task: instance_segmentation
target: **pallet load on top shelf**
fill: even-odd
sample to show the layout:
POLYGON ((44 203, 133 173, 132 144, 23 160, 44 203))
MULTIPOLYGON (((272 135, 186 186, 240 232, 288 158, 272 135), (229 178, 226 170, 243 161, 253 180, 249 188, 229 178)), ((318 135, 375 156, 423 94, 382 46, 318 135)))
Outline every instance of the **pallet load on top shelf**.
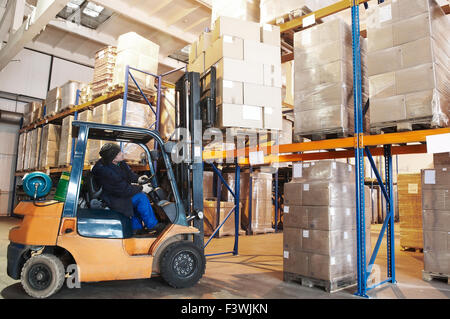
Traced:
MULTIPOLYGON (((346 286, 354 284, 356 280, 356 256, 357 242, 356 234, 354 166, 349 164, 331 161, 321 161, 308 163, 296 163, 293 167, 293 181, 284 184, 284 218, 283 233, 284 257, 283 261, 284 279, 288 281, 299 279, 303 282, 323 287, 328 291, 334 291, 338 287, 346 286)), ((366 260, 368 264, 371 252, 370 229, 370 212, 366 209, 366 260)))
POLYGON ((56 87, 47 92, 47 95, 45 101, 45 116, 50 116, 54 115, 60 111, 62 103, 61 87, 56 87))
MULTIPOLYGON (((315 139, 325 139, 328 134, 332 137, 336 136, 340 137, 352 135, 354 131, 353 78, 352 38, 351 27, 340 19, 335 19, 294 34, 295 84, 294 85, 294 133, 296 137, 305 137, 315 139)), ((362 106, 368 99, 368 89, 365 65, 365 39, 361 38, 362 106)), ((368 127, 367 113, 364 128, 368 127)))
POLYGON ((212 0, 211 5, 211 21, 212 27, 214 21, 221 16, 225 16, 234 18, 246 21, 258 22, 260 21, 260 17, 259 0, 229 0, 225 1, 221 0, 212 0))
POLYGON ((96 52, 95 57, 93 78, 91 90, 92 90, 92 96, 94 98, 103 94, 110 88, 112 87, 112 83, 117 52, 117 48, 113 46, 108 46, 96 52))
POLYGON ((80 88, 80 97, 79 104, 83 104, 87 102, 92 100, 92 83, 83 83, 80 88))
POLYGON ((58 158, 59 146, 61 134, 61 125, 48 124, 42 127, 42 134, 40 146, 39 163, 39 169, 45 169, 57 166, 58 162, 58 158))
POLYGON ((422 179, 422 196, 423 218, 424 267, 423 279, 430 280, 435 277, 450 277, 450 165, 435 165, 435 169, 426 169, 421 171, 422 179))
POLYGON ((375 132, 418 129, 424 128, 449 126, 449 111, 448 107, 450 99, 448 59, 450 55, 450 44, 448 40, 448 31, 450 27, 450 20, 434 0, 398 0, 393 2, 386 2, 369 9, 367 22, 368 30, 368 68, 370 87, 370 108, 371 130, 375 132))
POLYGON ((74 116, 70 115, 62 119, 60 143, 58 154, 58 158, 57 162, 58 166, 65 166, 70 164, 72 148, 72 123, 74 119, 74 116))
MULTIPOLYGON (((249 129, 269 129, 282 130, 281 81, 281 56, 279 36, 279 28, 272 26, 260 27, 258 23, 222 16, 214 22, 214 29, 210 32, 201 34, 199 40, 191 44, 190 61, 187 70, 202 73, 214 65, 217 70, 217 87, 216 91, 217 113, 216 126, 222 129, 233 127, 249 129)), ((205 87, 209 88, 209 78, 207 78, 205 87)))
POLYGON ((19 135, 18 149, 17 154, 17 161, 16 170, 19 171, 23 170, 24 168, 24 163, 26 148, 27 142, 26 137, 27 139, 27 134, 24 132, 19 135))
POLYGON ((416 249, 423 249, 423 242, 422 209, 422 202, 421 179, 420 174, 399 174, 397 178, 398 196, 398 202, 400 225, 400 244, 403 249, 413 248, 416 249))
POLYGON ((42 103, 40 102, 30 102, 25 105, 24 108, 23 127, 27 126, 30 124, 34 123, 38 118, 42 117, 42 103))
MULTIPOLYGON (((88 110, 83 111, 78 114, 78 120, 81 121, 88 122, 92 122, 92 110, 88 109, 88 110)), ((89 165, 89 158, 91 143, 94 140, 88 140, 87 143, 85 151, 84 165, 89 165)))
MULTIPOLYGON (((77 91, 81 89, 85 84, 79 81, 70 80, 63 85, 61 87, 61 100, 62 98, 61 106, 61 110, 63 110, 72 107, 77 104, 77 95, 77 91)), ((79 103, 80 101, 80 97, 78 101, 79 103)))
MULTIPOLYGON (((125 77, 125 71, 126 65, 147 72, 157 75, 158 69, 159 47, 160 46, 134 32, 129 32, 118 37, 117 53, 113 77, 113 84, 124 85, 125 77)), ((131 70, 131 73, 141 89, 154 89, 155 77, 146 74, 141 72, 131 70)), ((130 76, 128 82, 131 87, 136 87, 134 82, 130 76)))
POLYGON ((25 156, 24 163, 24 170, 36 169, 38 166, 38 161, 40 146, 41 136, 41 132, 42 128, 38 126, 38 128, 31 130, 26 133, 27 135, 26 139, 27 143, 24 158, 25 156))

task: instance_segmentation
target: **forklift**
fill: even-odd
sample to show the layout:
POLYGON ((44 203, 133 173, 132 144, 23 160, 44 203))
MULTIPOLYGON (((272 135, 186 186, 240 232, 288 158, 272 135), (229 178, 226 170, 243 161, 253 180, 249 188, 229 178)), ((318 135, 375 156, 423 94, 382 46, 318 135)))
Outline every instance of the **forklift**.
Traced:
MULTIPOLYGON (((58 292, 69 278, 79 283, 149 278, 158 275, 173 288, 183 288, 195 285, 205 273, 206 263, 204 250, 203 215, 203 168, 201 146, 202 122, 202 105, 215 112, 215 98, 211 100, 211 93, 201 95, 203 87, 199 73, 186 72, 176 84, 176 125, 186 127, 193 138, 184 142, 186 147, 183 162, 172 165, 172 155, 179 150, 176 141, 164 141, 156 130, 77 121, 72 122, 72 136, 76 139, 65 201, 60 201, 44 199, 51 189, 51 181, 47 174, 39 172, 29 173, 23 180, 24 190, 32 199, 19 202, 13 213, 22 217, 20 225, 10 230, 7 257, 7 275, 16 280, 20 280, 25 292, 34 298, 47 298, 58 292), (159 233, 132 235, 131 219, 102 205, 100 198, 101 191, 91 173, 84 171, 84 161, 88 139, 137 144, 142 147, 147 159, 152 190, 148 195, 157 218, 166 225, 159 233), (167 183, 166 190, 159 186, 157 170, 162 171, 167 183), (147 145, 154 140, 154 149, 150 151, 147 145), (76 265, 74 270, 69 266, 76 265)), ((209 87, 209 92, 215 92, 215 69, 209 87)))

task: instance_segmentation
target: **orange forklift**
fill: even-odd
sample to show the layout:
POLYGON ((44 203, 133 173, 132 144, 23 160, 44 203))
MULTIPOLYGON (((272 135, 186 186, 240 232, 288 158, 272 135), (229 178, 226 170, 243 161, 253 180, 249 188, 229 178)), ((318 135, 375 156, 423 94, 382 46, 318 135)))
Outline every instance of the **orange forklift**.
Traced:
MULTIPOLYGON (((15 215, 23 216, 22 224, 10 230, 9 237, 7 274, 14 279, 20 279, 24 289, 31 297, 45 298, 57 293, 71 274, 67 271, 69 265, 76 265, 77 282, 91 282, 148 278, 159 273, 169 285, 178 288, 188 287, 197 283, 205 271, 205 258, 203 248, 203 235, 202 208, 193 210, 186 214, 178 189, 171 163, 170 155, 175 145, 173 142, 164 143, 158 132, 146 129, 73 121, 73 136, 77 136, 72 168, 68 185, 66 198, 64 202, 52 200, 37 200, 21 201, 14 210, 15 215), (86 187, 81 187, 86 146, 88 139, 96 139, 139 144, 150 159, 156 160, 157 155, 165 165, 165 172, 170 183, 173 201, 169 201, 165 191, 158 187, 152 162, 149 161, 152 189, 149 195, 158 219, 167 225, 161 232, 133 236, 131 220, 120 213, 98 205, 100 201, 101 188, 96 187, 95 180, 89 172, 84 177, 86 187), (153 139, 159 147, 159 152, 149 151, 147 144, 153 139)), ((49 188, 48 183, 37 175, 31 182, 37 193, 49 188)))

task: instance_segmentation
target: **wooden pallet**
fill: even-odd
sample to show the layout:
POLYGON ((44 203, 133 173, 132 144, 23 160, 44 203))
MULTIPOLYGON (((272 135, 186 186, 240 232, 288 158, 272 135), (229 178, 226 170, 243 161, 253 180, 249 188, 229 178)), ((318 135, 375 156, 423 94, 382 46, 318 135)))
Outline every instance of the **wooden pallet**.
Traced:
POLYGON ((316 141, 330 139, 343 138, 353 136, 353 133, 348 131, 348 130, 343 128, 339 128, 337 129, 333 129, 320 131, 316 131, 305 133, 299 133, 295 134, 295 137, 297 141, 303 141, 304 139, 308 139, 312 141, 316 141))
POLYGON ((401 246, 401 251, 415 252, 419 252, 423 253, 423 248, 415 247, 401 246))
POLYGON ((56 112, 50 112, 52 113, 45 114, 43 117, 43 119, 47 119, 52 117, 56 115, 56 112))
POLYGON ((422 272, 422 277, 424 281, 431 281, 435 279, 448 282, 446 283, 450 285, 450 274, 445 274, 432 272, 428 272, 424 270, 422 272))
POLYGON ((76 106, 72 104, 65 106, 60 108, 58 111, 58 113, 61 113, 65 111, 73 108, 74 107, 76 106))
POLYGON ((427 129, 438 128, 439 126, 432 123, 432 117, 427 117, 406 121, 390 122, 378 123, 370 125, 370 130, 372 134, 391 133, 407 131, 422 130, 427 129))
POLYGON ((275 229, 271 228, 256 228, 258 229, 247 230, 247 233, 250 235, 266 234, 270 233, 274 233, 275 231, 275 229))
POLYGON ((316 287, 324 290, 329 293, 333 293, 353 286, 357 285, 356 278, 353 276, 346 276, 332 280, 333 281, 312 278, 297 274, 288 272, 283 272, 283 280, 288 281, 299 282, 303 286, 311 288, 316 287))

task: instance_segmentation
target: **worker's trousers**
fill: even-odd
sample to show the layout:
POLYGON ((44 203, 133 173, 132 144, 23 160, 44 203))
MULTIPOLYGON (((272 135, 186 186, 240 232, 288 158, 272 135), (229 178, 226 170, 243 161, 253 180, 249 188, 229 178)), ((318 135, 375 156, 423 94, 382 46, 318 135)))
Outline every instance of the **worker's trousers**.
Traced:
POLYGON ((142 221, 146 227, 150 229, 154 227, 158 222, 155 215, 150 202, 146 194, 142 192, 137 194, 132 197, 132 202, 134 210, 134 215, 132 218, 132 229, 134 230, 143 229, 142 221))

